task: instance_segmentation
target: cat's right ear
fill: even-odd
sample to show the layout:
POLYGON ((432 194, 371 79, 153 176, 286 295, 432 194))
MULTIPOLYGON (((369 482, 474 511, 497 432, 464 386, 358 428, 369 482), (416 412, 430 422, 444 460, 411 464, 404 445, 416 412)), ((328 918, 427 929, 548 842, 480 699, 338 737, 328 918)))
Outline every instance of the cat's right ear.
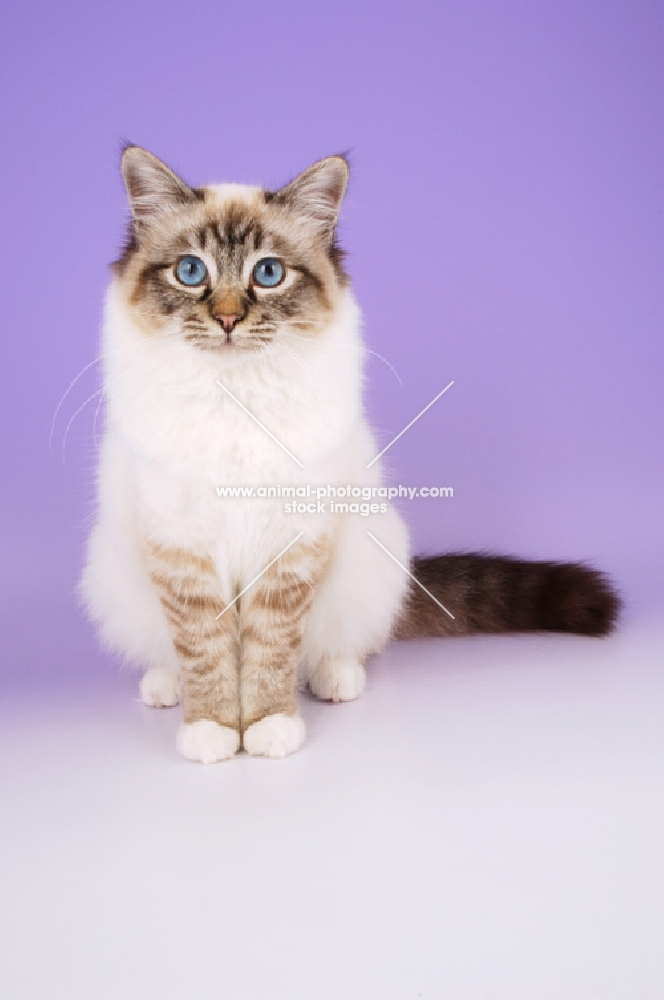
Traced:
POLYGON ((156 215, 188 203, 192 203, 198 200, 198 194, 187 185, 162 162, 156 157, 139 146, 128 146, 122 151, 121 170, 133 218, 138 223, 147 223, 156 215))

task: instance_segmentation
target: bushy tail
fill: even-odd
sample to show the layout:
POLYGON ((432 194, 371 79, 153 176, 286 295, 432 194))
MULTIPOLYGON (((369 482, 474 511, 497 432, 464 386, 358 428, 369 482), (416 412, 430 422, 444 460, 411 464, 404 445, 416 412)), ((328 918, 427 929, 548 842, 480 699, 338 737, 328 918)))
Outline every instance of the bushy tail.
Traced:
POLYGON ((581 564, 520 560, 508 557, 468 553, 414 558, 411 568, 413 575, 455 618, 450 617, 412 580, 406 604, 393 633, 395 638, 402 639, 464 635, 476 633, 510 633, 540 631, 567 632, 593 636, 604 636, 612 630, 622 603, 608 580, 602 573, 581 564))

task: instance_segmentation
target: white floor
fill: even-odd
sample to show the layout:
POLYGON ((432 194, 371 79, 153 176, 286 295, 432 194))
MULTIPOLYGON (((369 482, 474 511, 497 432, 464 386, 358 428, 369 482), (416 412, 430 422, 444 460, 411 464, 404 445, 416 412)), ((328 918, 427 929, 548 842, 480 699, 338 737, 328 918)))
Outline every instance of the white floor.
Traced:
POLYGON ((0 846, 2 909, 0 920, 0 997, 4 1000, 150 1000, 220 1000, 328 1000, 434 998, 445 1000, 657 1000, 664 997, 664 629, 631 626, 607 642, 566 637, 484 638, 394 646, 375 662, 362 700, 342 707, 304 701, 309 740, 300 753, 280 763, 245 758, 205 768, 179 759, 173 745, 179 710, 149 710, 136 701, 135 679, 105 670, 60 688, 50 682, 9 686, 0 717, 0 846))

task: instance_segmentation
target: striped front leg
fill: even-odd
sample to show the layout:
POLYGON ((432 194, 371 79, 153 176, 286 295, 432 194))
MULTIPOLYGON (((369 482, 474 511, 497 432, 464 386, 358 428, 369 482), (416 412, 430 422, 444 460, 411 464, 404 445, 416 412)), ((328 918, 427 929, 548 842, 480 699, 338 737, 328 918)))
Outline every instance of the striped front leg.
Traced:
POLYGON ((279 758, 296 751, 304 740, 305 728, 297 707, 297 666, 308 612, 330 552, 329 541, 299 543, 282 556, 241 600, 240 617, 241 659, 241 722, 244 749, 250 754, 279 758))
POLYGON ((220 584, 211 559, 183 549, 151 543, 146 549, 148 569, 170 626, 171 634, 180 665, 184 719, 177 738, 178 749, 188 759, 210 763, 231 757, 238 751, 240 743, 240 716, 237 606, 233 605, 224 612, 227 603, 222 599, 220 584))

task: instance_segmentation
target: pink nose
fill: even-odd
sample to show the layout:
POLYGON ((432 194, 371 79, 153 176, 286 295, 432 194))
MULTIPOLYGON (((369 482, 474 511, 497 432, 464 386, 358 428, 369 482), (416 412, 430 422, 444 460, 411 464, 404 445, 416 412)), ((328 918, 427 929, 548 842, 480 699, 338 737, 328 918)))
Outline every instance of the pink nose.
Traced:
POLYGON ((222 325, 224 330, 227 334, 231 332, 236 324, 243 317, 239 314, 233 313, 234 314, 215 313, 214 316, 222 325))

